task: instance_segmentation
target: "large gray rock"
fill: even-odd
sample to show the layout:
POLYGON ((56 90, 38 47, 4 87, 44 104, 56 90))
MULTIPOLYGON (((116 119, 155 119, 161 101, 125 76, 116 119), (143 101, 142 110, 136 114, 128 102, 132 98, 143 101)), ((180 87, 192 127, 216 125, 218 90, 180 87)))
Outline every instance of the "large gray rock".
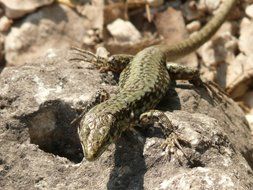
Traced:
POLYGON ((221 93, 216 94, 203 88, 197 88, 187 83, 179 83, 176 87, 169 90, 168 94, 159 105, 158 109, 164 110, 173 123, 177 127, 176 131, 181 138, 181 145, 187 157, 183 155, 181 151, 176 149, 171 158, 161 149, 160 144, 164 141, 161 129, 151 126, 145 131, 139 130, 134 133, 127 132, 97 160, 93 162, 84 161, 80 163, 83 157, 76 130, 70 123, 90 100, 97 89, 103 88, 113 95, 118 87, 105 84, 101 79, 101 74, 96 70, 90 70, 90 64, 83 62, 67 62, 69 55, 66 51, 52 52, 46 56, 20 67, 7 67, 1 72, 0 87, 0 184, 1 189, 139 189, 252 189, 253 185, 252 166, 252 142, 249 127, 240 108, 230 99, 221 93))

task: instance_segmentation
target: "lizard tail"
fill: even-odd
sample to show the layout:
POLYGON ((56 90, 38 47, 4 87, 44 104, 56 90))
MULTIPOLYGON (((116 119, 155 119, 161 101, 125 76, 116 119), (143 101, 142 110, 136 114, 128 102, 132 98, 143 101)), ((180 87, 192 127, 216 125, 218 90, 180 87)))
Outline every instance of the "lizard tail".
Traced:
POLYGON ((237 0, 224 0, 216 15, 198 32, 194 34, 187 39, 174 45, 158 45, 158 48, 162 50, 166 55, 168 61, 172 61, 179 58, 184 56, 194 51, 202 45, 212 37, 222 24, 225 20, 228 14, 232 8, 235 4, 237 0))

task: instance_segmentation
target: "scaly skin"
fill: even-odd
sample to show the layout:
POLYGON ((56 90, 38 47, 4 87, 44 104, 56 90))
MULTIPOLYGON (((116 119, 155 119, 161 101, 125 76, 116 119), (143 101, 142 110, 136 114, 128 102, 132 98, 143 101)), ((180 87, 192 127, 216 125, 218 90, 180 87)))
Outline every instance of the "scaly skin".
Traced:
MULTIPOLYGON (((120 137, 122 132, 131 126, 130 124, 138 120, 141 114, 153 108, 157 105, 168 89, 171 82, 171 78, 168 71, 166 69, 166 60, 171 61, 188 54, 198 48, 209 39, 217 30, 224 21, 229 11, 237 0, 225 0, 225 1, 219 11, 209 23, 193 36, 182 42, 172 46, 164 45, 151 46, 139 52, 130 62, 128 66, 124 69, 120 79, 120 88, 119 93, 110 99, 92 108, 81 120, 78 132, 83 149, 85 158, 88 160, 94 160, 102 154, 108 145, 120 137)), ((194 75, 190 74, 191 77, 183 76, 179 78, 193 79, 199 75, 195 73, 194 75)), ((185 73, 189 73, 187 69, 185 73)))

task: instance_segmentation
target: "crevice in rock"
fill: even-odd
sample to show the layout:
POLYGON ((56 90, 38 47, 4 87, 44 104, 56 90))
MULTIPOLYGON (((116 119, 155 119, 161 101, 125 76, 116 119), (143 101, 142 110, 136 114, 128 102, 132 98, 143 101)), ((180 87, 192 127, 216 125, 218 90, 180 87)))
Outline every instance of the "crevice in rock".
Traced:
POLYGON ((253 149, 248 149, 244 152, 242 152, 242 154, 245 159, 251 168, 253 169, 253 149))
POLYGON ((40 106, 39 110, 25 117, 25 121, 28 126, 31 143, 38 145, 41 150, 63 157, 65 157, 71 161, 77 163, 81 162, 83 158, 83 154, 80 142, 78 136, 77 131, 77 127, 71 126, 71 122, 76 116, 76 111, 67 104, 59 100, 55 100, 46 102, 40 106))
POLYGON ((17 96, 10 96, 6 97, 0 96, 0 111, 11 107, 14 101, 15 102, 17 98, 17 96))
POLYGON ((205 164, 199 160, 191 160, 191 162, 188 162, 188 167, 191 168, 201 167, 205 167, 205 164))

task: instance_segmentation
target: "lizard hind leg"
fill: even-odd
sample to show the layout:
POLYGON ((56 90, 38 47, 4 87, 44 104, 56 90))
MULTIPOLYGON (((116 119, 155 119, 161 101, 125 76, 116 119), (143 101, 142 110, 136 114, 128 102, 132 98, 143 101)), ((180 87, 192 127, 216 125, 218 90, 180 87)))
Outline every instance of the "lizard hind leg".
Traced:
POLYGON ((200 77, 200 74, 198 69, 193 68, 177 64, 173 63, 168 63, 170 64, 166 64, 166 67, 169 74, 172 80, 189 80, 189 82, 196 86, 201 86, 203 83, 200 77))
POLYGON ((201 80, 199 71, 197 69, 185 66, 173 63, 169 63, 171 64, 166 64, 166 67, 172 80, 189 80, 189 82, 195 86, 199 87, 203 87, 206 91, 210 90, 212 94, 211 96, 217 98, 217 99, 219 102, 223 102, 223 99, 222 94, 225 94, 222 91, 215 83, 211 82, 206 83, 201 80), (214 89, 214 88, 215 88, 218 88, 218 91, 214 89), (215 86, 213 88, 212 86, 215 86))
POLYGON ((164 134, 166 139, 165 140, 162 144, 161 146, 163 150, 168 153, 168 154, 170 158, 173 153, 177 153, 175 151, 175 148, 179 149, 188 160, 189 160, 188 156, 184 153, 183 149, 180 144, 178 140, 182 140, 185 141, 184 139, 180 138, 178 134, 175 132, 175 128, 172 124, 169 119, 164 112, 157 110, 151 110, 140 115, 140 124, 143 125, 152 124, 156 122, 158 122, 158 123, 162 130, 164 134))

